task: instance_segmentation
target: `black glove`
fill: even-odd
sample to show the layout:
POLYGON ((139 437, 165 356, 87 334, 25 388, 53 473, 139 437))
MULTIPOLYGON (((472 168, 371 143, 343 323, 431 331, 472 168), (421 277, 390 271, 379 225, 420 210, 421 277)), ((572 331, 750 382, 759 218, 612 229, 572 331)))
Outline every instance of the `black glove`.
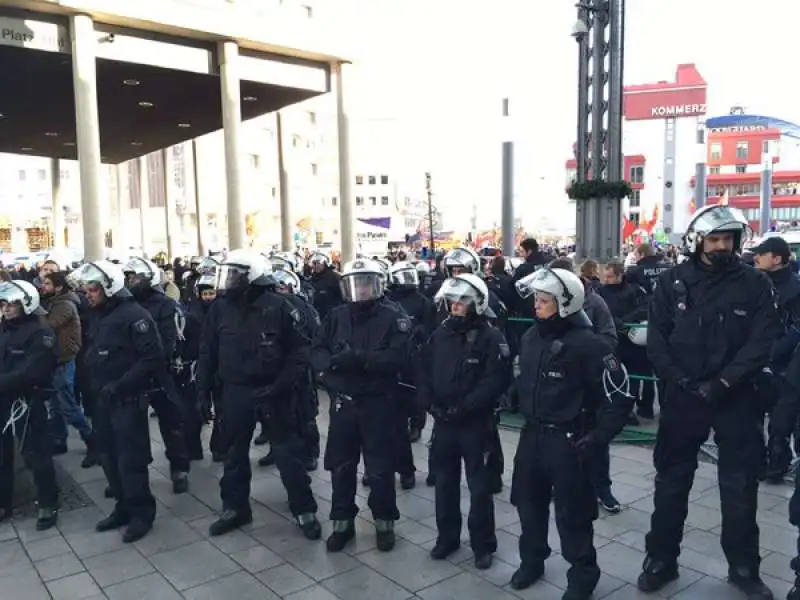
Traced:
POLYGON ((106 406, 110 405, 113 400, 118 396, 116 383, 108 383, 101 389, 98 395, 98 403, 101 405, 106 406))
POLYGON ((333 370, 355 370, 363 366, 363 355, 359 351, 355 351, 351 349, 347 349, 332 356, 330 363, 333 370))
POLYGON ((702 382, 696 386, 695 393, 708 403, 713 404, 720 400, 724 395, 728 389, 718 378, 707 382, 702 382))
POLYGON ((590 432, 576 441, 574 445, 579 455, 584 458, 589 458, 596 454, 597 452, 603 444, 594 432, 590 432))
POLYGON ((203 422, 208 423, 212 420, 212 414, 211 409, 212 405, 210 392, 205 391, 198 391, 197 398, 197 408, 203 422))

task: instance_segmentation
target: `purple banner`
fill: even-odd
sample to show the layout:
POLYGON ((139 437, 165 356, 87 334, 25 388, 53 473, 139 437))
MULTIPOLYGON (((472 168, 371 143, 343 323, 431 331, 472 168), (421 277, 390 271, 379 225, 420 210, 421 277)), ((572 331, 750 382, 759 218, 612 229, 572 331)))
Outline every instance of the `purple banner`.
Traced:
POLYGON ((358 221, 374 227, 385 229, 390 229, 391 225, 391 217, 384 218, 358 218, 358 221))

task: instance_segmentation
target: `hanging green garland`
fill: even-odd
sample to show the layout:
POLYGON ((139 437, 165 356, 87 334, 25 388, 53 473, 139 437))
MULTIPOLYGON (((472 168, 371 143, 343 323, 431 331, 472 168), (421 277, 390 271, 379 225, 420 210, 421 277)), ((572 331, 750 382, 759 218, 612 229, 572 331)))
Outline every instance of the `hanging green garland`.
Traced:
POLYGON ((608 198, 618 200, 630 196, 632 189, 630 185, 624 181, 611 182, 603 181, 590 180, 583 182, 573 181, 571 185, 567 188, 568 197, 573 200, 588 200, 598 198, 608 198))

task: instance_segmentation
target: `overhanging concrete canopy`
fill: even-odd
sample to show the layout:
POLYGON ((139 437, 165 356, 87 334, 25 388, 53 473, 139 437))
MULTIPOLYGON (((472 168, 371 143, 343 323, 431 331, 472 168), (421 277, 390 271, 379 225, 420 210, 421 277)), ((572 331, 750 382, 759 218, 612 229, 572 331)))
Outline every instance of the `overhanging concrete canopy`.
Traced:
MULTIPOLYGON (((119 163, 222 128, 221 96, 215 44, 161 37, 148 33, 97 25, 97 81, 103 162, 119 163)), ((56 18, 49 21, 0 16, 0 152, 70 159, 77 159, 74 97, 69 33, 65 23, 56 18)), ((328 64, 243 51, 240 60, 242 119, 247 120, 329 91, 330 80, 328 64)))

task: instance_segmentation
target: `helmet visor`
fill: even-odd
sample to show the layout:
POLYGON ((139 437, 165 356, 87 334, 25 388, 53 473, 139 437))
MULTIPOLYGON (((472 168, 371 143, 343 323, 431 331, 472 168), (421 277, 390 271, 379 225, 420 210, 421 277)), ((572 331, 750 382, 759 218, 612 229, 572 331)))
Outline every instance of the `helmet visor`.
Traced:
POLYGON ((716 232, 742 232, 750 229, 750 225, 741 211, 725 206, 717 206, 709 210, 698 216, 694 223, 692 223, 690 229, 698 233, 705 235, 716 232))
POLYGON ((234 265, 221 265, 217 271, 217 289, 220 291, 227 291, 245 287, 249 285, 249 269, 234 265))
POLYGON ((296 274, 287 267, 283 267, 275 270, 272 274, 275 280, 277 288, 285 290, 294 293, 298 292, 300 287, 300 281, 296 274))
POLYGON ((392 284, 400 286, 416 287, 419 283, 419 274, 415 268, 410 268, 391 272, 391 280, 392 284))
POLYGON ((438 305, 446 304, 448 309, 455 303, 463 304, 473 311, 477 310, 478 305, 483 299, 480 293, 471 285, 465 281, 457 279, 448 279, 442 285, 440 289, 435 296, 435 300, 438 305))
POLYGON ((446 255, 444 262, 445 267, 449 269, 458 268, 466 269, 470 272, 474 272, 480 266, 475 264, 475 257, 464 249, 455 249, 446 255))
POLYGON ((29 295, 20 287, 11 282, 7 282, 0 284, 0 306, 7 303, 13 303, 17 302, 24 306, 26 304, 31 301, 29 295))
POLYGON ((518 294, 522 299, 530 298, 537 294, 545 294, 551 296, 556 296, 560 289, 565 289, 565 287, 556 274, 546 268, 541 269, 530 275, 523 278, 516 282, 515 287, 518 294))
POLYGON ((340 279, 340 287, 344 300, 351 303, 365 302, 377 299, 383 296, 384 292, 384 279, 382 275, 375 273, 353 273, 355 274, 345 275, 340 279))
POLYGON ((111 287, 112 281, 108 274, 103 271, 103 270, 93 263, 86 263, 75 271, 74 280, 81 285, 96 285, 104 288, 111 287))

